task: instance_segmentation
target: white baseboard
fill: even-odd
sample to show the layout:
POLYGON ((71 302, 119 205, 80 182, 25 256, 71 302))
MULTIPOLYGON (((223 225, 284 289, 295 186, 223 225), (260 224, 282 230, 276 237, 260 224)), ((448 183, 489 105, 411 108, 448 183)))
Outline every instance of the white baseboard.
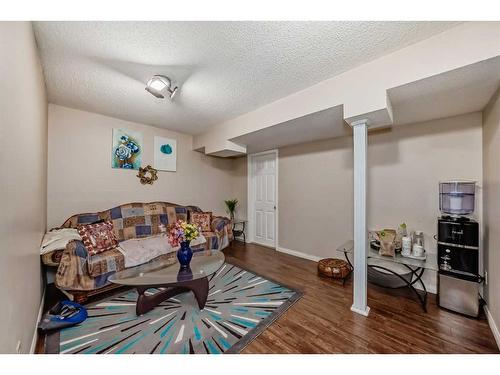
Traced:
POLYGON ((495 322, 491 313, 489 310, 487 305, 484 305, 484 309, 490 328, 496 341, 497 345, 500 350, 500 332, 498 327, 495 322))
POLYGON ((301 258, 317 262, 323 258, 314 255, 308 254, 293 250, 281 247, 277 247, 277 251, 291 255, 301 258))
POLYGON ((35 323, 34 332, 31 345, 30 348, 29 354, 33 354, 35 353, 36 345, 38 338, 38 324, 42 318, 44 305, 45 297, 46 287, 44 286, 38 312, 37 318, 35 323))

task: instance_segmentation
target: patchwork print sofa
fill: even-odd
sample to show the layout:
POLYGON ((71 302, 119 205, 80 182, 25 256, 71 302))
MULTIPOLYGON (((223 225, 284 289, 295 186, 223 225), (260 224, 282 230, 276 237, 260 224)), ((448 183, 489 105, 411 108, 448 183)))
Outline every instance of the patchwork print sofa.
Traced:
MULTIPOLYGON (((64 250, 55 251, 42 256, 42 260, 45 265, 57 267, 55 284, 58 288, 71 295, 79 302, 83 302, 90 296, 116 287, 108 281, 109 276, 125 268, 124 256, 119 250, 113 249, 94 255, 90 256, 81 241, 70 241, 64 250)), ((187 221, 191 212, 204 212, 197 206, 181 206, 176 204, 164 202, 153 202, 151 203, 133 203, 121 205, 105 211, 72 215, 62 224, 61 228, 75 228, 79 225, 92 223, 101 220, 112 220, 115 234, 119 242, 134 238, 142 238, 160 234, 159 224, 167 225, 179 220, 187 221)), ((194 251, 201 249, 221 250, 226 247, 233 238, 232 225, 229 219, 224 217, 213 216, 211 224, 211 232, 202 232, 207 241, 194 251)), ((175 253, 171 253, 166 256, 175 262, 175 253)))

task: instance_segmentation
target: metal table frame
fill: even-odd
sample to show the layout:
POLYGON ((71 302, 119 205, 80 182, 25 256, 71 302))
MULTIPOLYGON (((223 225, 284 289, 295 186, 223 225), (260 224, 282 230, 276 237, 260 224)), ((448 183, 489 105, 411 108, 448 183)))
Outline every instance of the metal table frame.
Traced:
MULTIPOLYGON (((378 256, 378 252, 375 253, 375 250, 370 249, 372 256, 368 255, 368 258, 391 262, 404 266, 408 271, 408 273, 403 275, 389 268, 380 265, 372 264, 367 266, 373 271, 385 276, 392 275, 403 283, 399 286, 393 286, 393 287, 377 283, 377 280, 369 276, 369 281, 380 286, 391 289, 395 289, 408 288, 416 295, 424 311, 427 312, 427 289, 422 279, 422 277, 426 269, 430 269, 437 270, 437 265, 431 261, 428 263, 425 261, 417 260, 410 258, 405 258, 400 255, 396 257, 384 257, 378 256), (422 287, 422 292, 420 292, 414 287, 418 282, 422 287), (403 277, 408 275, 408 278, 403 277), (406 264, 408 263, 415 263, 413 264, 406 264)), ((348 241, 336 250, 342 252, 350 266, 354 269, 354 267, 349 258, 348 255, 353 253, 353 241, 348 241)))
POLYGON ((233 221, 233 225, 232 229, 235 240, 237 236, 238 237, 242 237, 243 238, 243 242, 246 243, 246 237, 245 232, 246 220, 241 219, 237 219, 233 221), (240 228, 238 230, 237 227, 239 224, 240 228))

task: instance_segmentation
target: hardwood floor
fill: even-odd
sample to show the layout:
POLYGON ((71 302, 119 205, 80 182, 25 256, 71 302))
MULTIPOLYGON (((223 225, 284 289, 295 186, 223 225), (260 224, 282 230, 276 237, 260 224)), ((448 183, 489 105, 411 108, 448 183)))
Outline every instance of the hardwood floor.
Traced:
POLYGON ((288 286, 303 291, 303 297, 249 345, 242 353, 498 353, 499 351, 483 313, 479 319, 468 318, 442 309, 437 306, 435 295, 429 295, 428 313, 423 312, 420 305, 409 292, 402 290, 393 291, 369 285, 368 301, 371 309, 368 319, 349 311, 352 303, 352 283, 349 279, 343 288, 341 282, 317 276, 317 263, 281 253, 261 246, 234 241, 232 246, 224 250, 227 261, 263 276, 271 278, 288 286))
MULTIPOLYGON (((350 311, 352 300, 352 283, 349 279, 343 288, 341 282, 317 276, 316 263, 253 244, 245 244, 236 241, 224 251, 228 262, 301 291, 304 293, 301 299, 244 349, 242 353, 498 353, 499 351, 484 315, 477 319, 469 318, 443 310, 436 305, 435 295, 429 295, 428 313, 423 312, 420 305, 407 290, 393 291, 369 285, 368 303, 371 309, 369 317, 365 318, 350 311)), ((43 337, 39 337, 36 353, 44 353, 43 337)), ((46 306, 51 306, 58 296, 53 293, 48 297, 52 301, 46 301, 46 306)))

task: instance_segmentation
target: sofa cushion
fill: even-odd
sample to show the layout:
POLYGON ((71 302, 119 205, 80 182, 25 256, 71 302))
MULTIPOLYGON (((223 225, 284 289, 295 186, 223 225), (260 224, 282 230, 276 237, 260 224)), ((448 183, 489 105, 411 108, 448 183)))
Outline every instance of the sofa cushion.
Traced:
POLYGON ((188 219, 184 220, 190 223, 191 223, 191 214, 195 212, 203 212, 203 211, 200 207, 191 205, 187 205, 189 206, 185 206, 185 207, 187 211, 187 218, 188 219))
POLYGON ((201 227, 201 231, 211 231, 212 212, 204 212, 200 213, 196 212, 192 212, 190 216, 190 219, 191 223, 197 225, 200 229, 201 227))
POLYGON ((113 223, 110 221, 106 221, 102 223, 82 225, 78 226, 78 232, 82 239, 82 241, 90 255, 94 255, 114 248, 118 245, 118 242, 113 231, 113 223))

